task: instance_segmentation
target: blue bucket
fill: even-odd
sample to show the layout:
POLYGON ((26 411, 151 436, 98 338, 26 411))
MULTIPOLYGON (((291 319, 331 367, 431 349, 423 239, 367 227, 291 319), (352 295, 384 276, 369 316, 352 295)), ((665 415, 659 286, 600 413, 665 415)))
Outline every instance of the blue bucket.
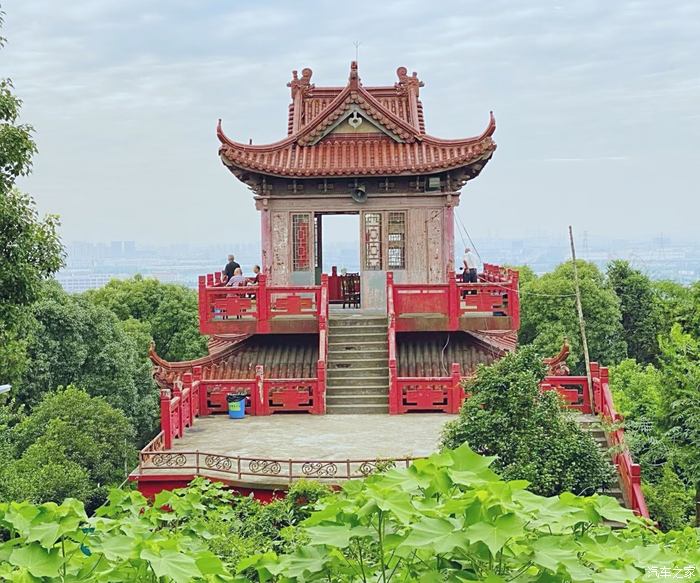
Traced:
POLYGON ((238 395, 230 394, 227 395, 228 413, 229 417, 233 419, 239 419, 244 418, 245 414, 245 407, 246 399, 245 395, 238 395))

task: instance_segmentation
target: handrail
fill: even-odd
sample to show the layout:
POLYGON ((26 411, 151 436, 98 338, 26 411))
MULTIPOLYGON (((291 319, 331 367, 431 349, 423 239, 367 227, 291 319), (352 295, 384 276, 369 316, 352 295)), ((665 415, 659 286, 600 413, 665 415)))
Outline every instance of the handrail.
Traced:
POLYGON ((151 453, 142 451, 139 456, 138 474, 143 475, 150 470, 160 470, 165 468, 178 471, 192 470, 195 475, 218 477, 224 474, 240 481, 243 477, 282 479, 290 483, 298 479, 309 479, 339 481, 366 477, 379 469, 384 465, 395 464, 402 464, 407 468, 414 461, 424 457, 375 458, 334 460, 314 459, 302 460, 287 458, 269 458, 246 456, 234 456, 218 453, 197 451, 162 451, 151 453))
POLYGON ((259 274, 257 284, 238 287, 226 287, 219 273, 200 275, 198 284, 200 331, 204 334, 212 335, 232 332, 257 333, 284 332, 317 332, 321 307, 321 285, 311 286, 307 285, 299 286, 288 285, 280 286, 269 286, 265 274, 259 274), (297 322, 295 326, 282 321, 291 315, 297 322))

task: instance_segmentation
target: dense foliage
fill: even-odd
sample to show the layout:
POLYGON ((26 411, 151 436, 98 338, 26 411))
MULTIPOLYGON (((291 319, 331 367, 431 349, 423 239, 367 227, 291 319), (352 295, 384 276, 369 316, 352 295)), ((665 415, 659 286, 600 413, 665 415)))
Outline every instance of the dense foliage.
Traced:
MULTIPOLYGON (((557 354, 565 338, 571 345, 570 365, 575 372, 583 372, 583 360, 578 319, 575 304, 573 269, 571 261, 560 265, 553 271, 525 282, 521 287, 521 327, 518 340, 523 344, 533 344, 543 356, 557 354)), ((619 298, 604 276, 595 265, 579 260, 577 264, 580 283, 582 307, 586 324, 588 343, 591 360, 606 364, 612 364, 624 358, 627 354, 619 298)))
MULTIPOLYGON (((42 281, 56 272, 63 265, 63 251, 57 231, 58 219, 53 215, 39 218, 33 199, 14 188, 16 177, 29 174, 36 149, 31 125, 19 122, 22 101, 14 94, 11 79, 0 79, 0 384, 15 381, 27 365, 24 344, 20 336, 25 323, 23 308, 35 300, 42 281)), ((3 14, 0 10, 0 29, 3 23, 3 14)), ((0 49, 5 40, 0 36, 0 49)))
POLYGON ((540 497, 526 490, 526 481, 503 482, 489 467, 494 458, 484 458, 465 447, 435 455, 406 469, 394 469, 346 484, 340 494, 330 495, 325 488, 308 484, 297 485, 286 499, 266 505, 230 494, 217 485, 198 479, 189 488, 158 494, 152 504, 136 492, 112 490, 105 505, 88 518, 81 503, 70 498, 61 504, 0 503, 0 579, 10 581, 118 581, 178 583, 193 581, 477 581, 641 581, 645 572, 661 566, 686 572, 700 561, 698 534, 691 530, 663 535, 646 526, 609 497, 540 497), (630 524, 625 530, 610 530, 605 519, 630 524), (317 510, 310 512, 308 505, 316 503, 317 510))
POLYGON ((64 390, 48 393, 28 416, 16 415, 5 427, 5 461, 0 468, 0 499, 13 500, 29 500, 33 502, 60 501, 67 497, 79 497, 90 509, 98 506, 105 497, 107 485, 121 483, 135 462, 134 436, 131 424, 122 412, 110 406, 103 398, 91 397, 80 389, 69 387, 64 390))
POLYGON ((607 276, 609 283, 620 301, 621 319, 627 345, 628 355, 640 363, 647 363, 655 361, 659 353, 658 336, 661 332, 662 326, 660 302, 654 291, 652 282, 649 278, 638 270, 632 269, 627 261, 618 260, 612 262, 608 265, 607 276))
POLYGON ((196 292, 179 285, 161 283, 157 280, 136 276, 127 280, 113 280, 101 289, 87 292, 86 296, 96 305, 108 308, 121 320, 135 319, 148 325, 150 334, 154 341, 159 355, 168 360, 175 361, 192 359, 206 354, 206 337, 200 335, 196 292))
POLYGON ((543 495, 554 495, 567 491, 590 494, 608 485, 612 476, 610 466, 590 436, 580 428, 571 414, 564 410, 558 394, 554 391, 542 392, 539 385, 545 373, 541 359, 532 348, 526 348, 508 355, 489 367, 480 367, 475 377, 466 383, 465 390, 470 396, 463 405, 458 418, 445 425, 442 440, 443 447, 455 448, 466 442, 480 454, 497 456, 494 466, 507 480, 524 479, 528 481, 533 492, 543 495))

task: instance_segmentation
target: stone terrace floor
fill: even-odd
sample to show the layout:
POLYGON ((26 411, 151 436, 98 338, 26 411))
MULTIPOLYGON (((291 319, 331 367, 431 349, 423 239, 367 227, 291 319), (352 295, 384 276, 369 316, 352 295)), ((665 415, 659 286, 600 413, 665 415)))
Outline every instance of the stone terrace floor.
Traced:
POLYGON ((186 429, 184 437, 174 441, 172 452, 199 452, 233 456, 281 459, 335 460, 416 457, 426 456, 437 450, 441 430, 444 424, 457 416, 439 413, 429 414, 380 415, 326 415, 280 414, 234 420, 222 415, 214 415, 197 419, 193 427, 186 429))

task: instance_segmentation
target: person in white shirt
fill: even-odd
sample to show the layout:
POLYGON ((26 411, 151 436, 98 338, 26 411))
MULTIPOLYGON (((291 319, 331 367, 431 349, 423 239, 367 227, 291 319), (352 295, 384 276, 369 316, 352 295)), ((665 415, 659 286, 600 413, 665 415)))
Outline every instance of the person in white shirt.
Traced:
POLYGON ((463 275, 463 283, 476 283, 477 279, 478 259, 469 247, 465 248, 465 253, 463 257, 464 270, 463 275))
POLYGON ((234 270, 233 276, 226 282, 226 287, 237 287, 246 286, 248 282, 247 281, 246 277, 242 275, 242 271, 240 267, 239 267, 234 270))

